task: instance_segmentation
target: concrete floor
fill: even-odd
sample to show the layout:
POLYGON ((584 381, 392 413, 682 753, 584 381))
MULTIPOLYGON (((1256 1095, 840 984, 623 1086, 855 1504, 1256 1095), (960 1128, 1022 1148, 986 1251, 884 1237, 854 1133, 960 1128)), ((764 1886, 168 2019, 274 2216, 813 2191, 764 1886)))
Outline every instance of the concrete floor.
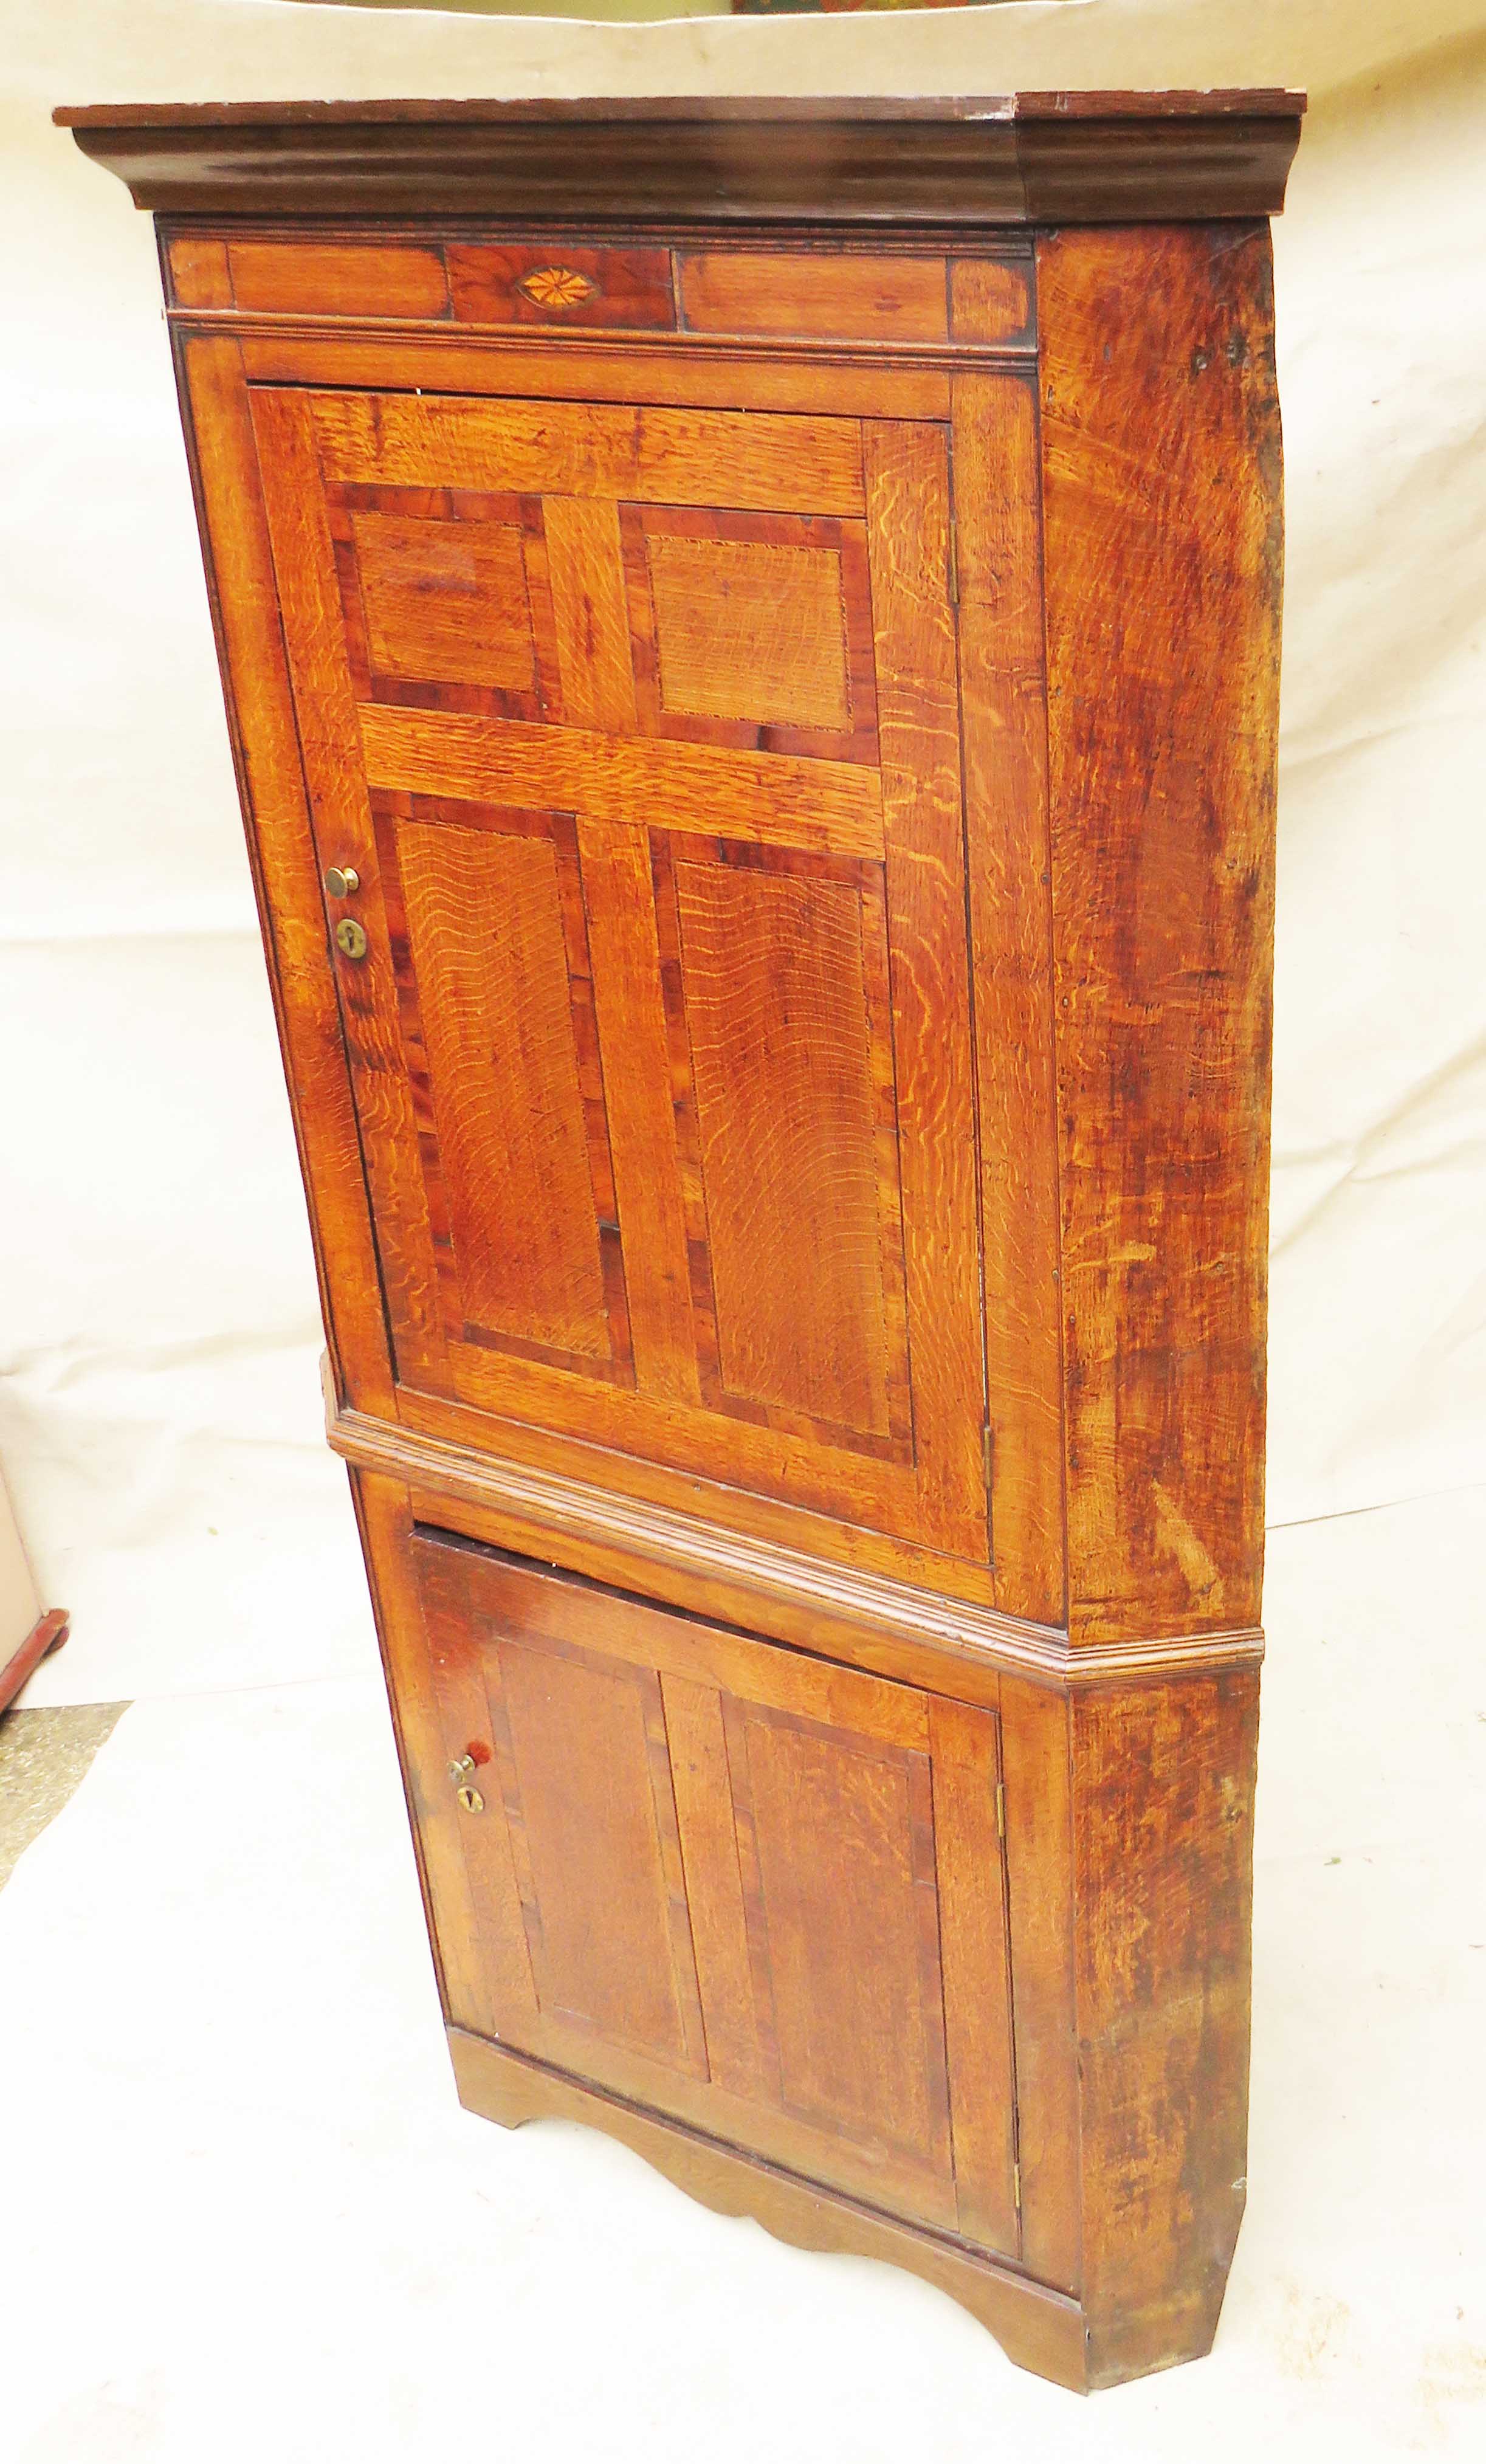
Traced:
MULTIPOLYGON (((1478 2459, 1486 2451, 1486 2137, 1479 2126, 1486 2014, 1486 1673, 1479 1584, 1486 1494, 1477 1490, 1272 1535, 1260 1794, 1250 2204, 1215 2351, 1209 2361, 1083 2403, 1012 2369, 985 2332, 931 2289, 872 2262, 804 2255, 693 2205, 622 2148, 565 2123, 503 2133, 459 2111, 449 2080, 385 1711, 367 1632, 361 1669, 219 1692, 140 1689, 68 1803, 25 1852, 0 1900, 0 2096, 8 2122, 0 2257, 0 2454, 7 2464, 432 2464, 441 2457, 707 2464, 973 2464, 1029 2454, 1053 2464, 1249 2464, 1254 2458, 1478 2459)), ((184 1643, 162 1639, 173 1681, 184 1643)))

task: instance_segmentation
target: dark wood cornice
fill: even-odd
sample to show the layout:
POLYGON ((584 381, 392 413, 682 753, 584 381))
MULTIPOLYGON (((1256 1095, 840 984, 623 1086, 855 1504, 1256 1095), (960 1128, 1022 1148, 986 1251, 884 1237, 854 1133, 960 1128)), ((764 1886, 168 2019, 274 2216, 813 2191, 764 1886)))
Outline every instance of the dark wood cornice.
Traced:
POLYGON ((595 227, 657 219, 694 228, 807 224, 850 229, 918 226, 950 231, 1266 216, 1280 210, 1305 97, 1278 89, 1200 93, 1051 93, 950 99, 695 99, 219 104, 63 107, 54 115, 88 155, 125 181, 138 207, 162 213, 255 218, 525 218, 595 227))

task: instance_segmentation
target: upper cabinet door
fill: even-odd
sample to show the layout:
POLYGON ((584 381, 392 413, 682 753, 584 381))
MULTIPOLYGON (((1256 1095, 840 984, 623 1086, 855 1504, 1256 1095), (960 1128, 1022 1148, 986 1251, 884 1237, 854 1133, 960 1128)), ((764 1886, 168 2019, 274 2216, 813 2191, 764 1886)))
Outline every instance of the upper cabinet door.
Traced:
POLYGON ((627 406, 256 388, 252 408, 318 853, 360 886, 326 901, 341 1002, 398 1383, 955 1554, 985 1561, 984 1386, 955 628, 951 596, 948 429, 937 425, 627 406))

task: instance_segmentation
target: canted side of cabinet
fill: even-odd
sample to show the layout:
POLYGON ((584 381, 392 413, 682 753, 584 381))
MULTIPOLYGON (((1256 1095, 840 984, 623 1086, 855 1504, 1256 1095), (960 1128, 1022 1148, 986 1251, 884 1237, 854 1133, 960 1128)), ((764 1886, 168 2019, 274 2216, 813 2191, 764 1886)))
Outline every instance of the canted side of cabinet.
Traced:
POLYGON ((349 1459, 460 2094, 497 2121, 577 2115, 628 2141, 698 2196, 802 2243, 889 2257, 963 2300, 1026 2366, 1088 2388, 1207 2350, 1242 2211, 1263 1412, 1263 1256, 1279 494, 1266 223, 1294 137, 1294 97, 1068 102, 841 111, 825 179, 814 106, 555 108, 144 116, 82 130, 156 209, 213 611, 327 1319, 333 1442, 349 1459))

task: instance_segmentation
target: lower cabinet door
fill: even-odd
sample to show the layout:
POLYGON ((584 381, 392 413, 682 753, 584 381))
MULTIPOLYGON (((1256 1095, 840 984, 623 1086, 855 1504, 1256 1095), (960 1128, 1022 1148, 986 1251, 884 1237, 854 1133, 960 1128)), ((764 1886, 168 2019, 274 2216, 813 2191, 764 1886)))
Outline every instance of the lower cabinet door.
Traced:
POLYGON ((445 1770, 412 1774, 452 2020, 814 2179, 1005 2252, 1016 2251, 1015 2123, 1003 1871, 997 1830, 998 1735, 995 1716, 419 1528, 410 1543, 445 1770))

